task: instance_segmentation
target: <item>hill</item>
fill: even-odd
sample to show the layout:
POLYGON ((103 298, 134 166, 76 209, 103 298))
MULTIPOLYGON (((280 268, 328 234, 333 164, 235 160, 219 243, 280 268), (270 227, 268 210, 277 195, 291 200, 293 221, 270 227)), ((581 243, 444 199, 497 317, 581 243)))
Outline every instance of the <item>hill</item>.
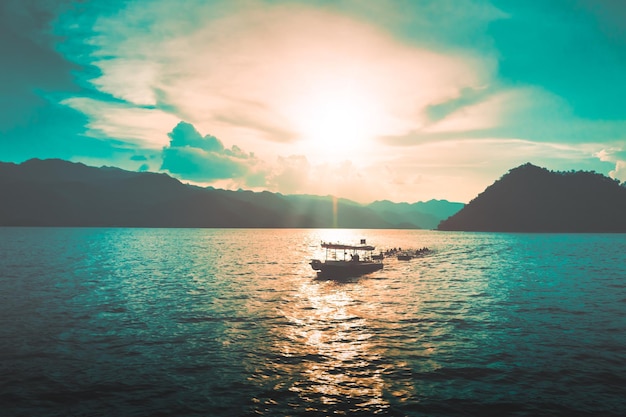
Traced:
POLYGON ((405 221, 410 216, 399 219, 382 215, 375 209, 347 200, 313 196, 288 196, 267 192, 233 191, 197 187, 183 183, 165 174, 132 172, 112 167, 97 168, 56 159, 43 160, 33 159, 20 164, 0 163, 0 226, 94 226, 143 227, 206 227, 225 228, 229 227, 252 228, 260 227, 277 228, 421 228, 421 224, 405 221))
POLYGON ((367 206, 378 213, 384 220, 398 223, 411 224, 419 224, 422 228, 433 229, 443 220, 458 212, 465 205, 462 203, 456 203, 445 200, 430 200, 426 202, 419 202, 411 204, 407 203, 394 203, 387 200, 375 201, 367 206))
POLYGON ((511 170, 488 188, 457 213, 439 224, 438 230, 473 231, 529 232, 626 232, 626 188, 617 181, 593 172, 553 172, 528 163, 511 170))

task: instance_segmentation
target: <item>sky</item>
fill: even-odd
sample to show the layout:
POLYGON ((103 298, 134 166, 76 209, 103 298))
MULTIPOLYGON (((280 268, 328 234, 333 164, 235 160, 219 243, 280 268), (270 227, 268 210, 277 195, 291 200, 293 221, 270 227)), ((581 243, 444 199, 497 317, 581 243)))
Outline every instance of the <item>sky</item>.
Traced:
POLYGON ((17 163, 33 158, 60 158, 96 166, 114 166, 135 171, 164 172, 185 182, 219 188, 337 196, 364 203, 385 199, 401 203, 442 199, 467 203, 512 168, 528 162, 556 171, 595 171, 626 182, 626 2, 619 0, 308 0, 91 0, 3 0, 0 6, 0 161, 17 163))

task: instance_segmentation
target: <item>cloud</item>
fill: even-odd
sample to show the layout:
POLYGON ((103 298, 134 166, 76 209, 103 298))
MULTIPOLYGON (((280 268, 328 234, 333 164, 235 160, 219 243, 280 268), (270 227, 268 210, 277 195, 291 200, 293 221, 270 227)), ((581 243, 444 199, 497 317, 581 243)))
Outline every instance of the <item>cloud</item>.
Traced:
POLYGON ((598 22, 598 27, 606 36, 610 41, 620 46, 622 51, 624 46, 626 46, 626 4, 621 0, 579 0, 580 5, 594 14, 598 22))
POLYGON ((612 147, 602 149, 593 155, 602 161, 614 164, 615 168, 609 172, 609 176, 622 182, 626 182, 626 142, 616 142, 612 147))
POLYGON ((463 90, 459 90, 455 96, 451 96, 446 100, 424 108, 427 120, 419 129, 413 130, 402 135, 395 135, 383 136, 379 138, 384 143, 395 146, 413 146, 435 141, 455 140, 496 137, 500 135, 508 135, 504 130, 512 123, 518 123, 512 116, 519 117, 523 110, 524 104, 531 93, 526 89, 480 88, 476 89, 468 88, 463 90))
POLYGON ((512 2, 501 0, 382 1, 327 0, 185 0, 184 7, 172 0, 74 2, 69 0, 41 2, 0 1, 0 47, 5 57, 0 102, 7 110, 0 115, 1 147, 2 156, 59 156, 137 169, 143 163, 162 167, 180 178, 227 188, 249 187, 289 193, 342 194, 361 201, 371 198, 464 198, 518 163, 529 161, 556 169, 598 169, 623 179, 624 90, 624 6, 617 0, 579 0, 576 6, 551 2, 512 2), (132 155, 148 155, 148 160, 131 159, 132 155))
POLYGON ((198 148, 207 152, 220 152, 224 150, 224 146, 216 137, 208 135, 202 137, 198 131, 191 124, 183 122, 179 122, 173 130, 167 135, 171 138, 169 148, 178 147, 185 147, 198 148))
POLYGON ((429 107, 425 110, 429 121, 419 128, 401 135, 380 136, 381 142, 393 146, 416 146, 431 142, 444 141, 455 141, 498 138, 502 140, 522 140, 535 142, 539 144, 577 144, 583 146, 591 142, 608 143, 622 137, 622 133, 626 128, 626 121, 618 120, 590 120, 576 117, 568 103, 560 97, 538 87, 526 86, 514 88, 499 86, 484 89, 463 91, 449 100, 429 107))
POLYGON ((311 175, 311 165, 306 157, 302 155, 293 155, 286 157, 278 157, 271 172, 267 174, 265 181, 265 185, 271 189, 280 190, 280 192, 288 194, 297 194, 306 193, 310 188, 310 184, 312 180, 311 175))
POLYGON ((192 124, 180 121, 169 134, 170 140, 169 146, 163 148, 163 161, 161 169, 166 170, 173 174, 181 176, 185 179, 201 182, 209 182, 221 179, 243 179, 250 171, 250 166, 255 164, 256 160, 253 154, 247 154, 235 145, 229 149, 225 148, 221 141, 215 137, 210 135, 202 137, 192 124))
POLYGON ((58 39, 52 35, 51 28, 55 15, 65 8, 68 1, 30 2, 15 0, 3 0, 0 4, 0 56, 2 56, 2 75, 0 81, 2 113, 0 111, 0 133, 14 126, 29 122, 31 118, 38 110, 46 105, 46 100, 37 92, 77 91, 76 87, 72 82, 71 71, 77 69, 76 65, 66 59, 54 49, 54 44, 58 39))
POLYGON ((594 170, 598 172, 604 170, 606 164, 593 157, 594 152, 599 150, 599 145, 592 143, 580 144, 544 143, 512 138, 499 138, 473 138, 457 139, 449 138, 444 141, 432 141, 413 146, 411 152, 389 152, 381 155, 381 161, 386 160, 384 170, 378 165, 371 167, 369 171, 378 173, 385 182, 379 187, 388 195, 390 200, 400 201, 408 195, 415 201, 431 198, 453 199, 459 201, 468 202, 511 168, 529 162, 552 170, 565 171, 572 169, 594 170), (450 189, 456 190, 451 198, 450 189))
POLYGON ((616 161, 616 164, 615 169, 609 172, 610 177, 613 178, 617 179, 622 183, 626 182, 626 159, 622 159, 624 160, 620 160, 616 161))
MULTIPOLYGON (((336 129, 344 134, 353 132, 363 135, 401 134, 424 124, 423 110, 460 92, 479 88, 490 82, 495 68, 495 58, 457 49, 441 52, 394 38, 384 29, 370 22, 358 19, 349 11, 359 7, 344 1, 344 8, 318 7, 296 2, 269 3, 261 1, 209 2, 190 0, 183 9, 176 2, 160 0, 147 3, 129 3, 119 13, 97 19, 91 41, 94 49, 89 63, 102 73, 89 81, 99 91, 129 105, 165 112, 192 123, 201 130, 210 130, 226 141, 235 141, 250 149, 260 140, 287 144, 308 139, 313 147, 317 139, 333 135, 332 127, 319 128, 330 123, 351 124, 336 129), (324 103, 338 103, 351 110, 329 119, 324 103)), ((108 104, 102 102, 103 111, 89 111, 92 125, 104 125, 98 121, 108 104)), ((107 124, 128 125, 123 118, 115 119, 108 117, 107 124)))
POLYGON ((378 174, 379 170, 374 170, 369 167, 356 165, 353 161, 346 160, 314 164, 305 155, 291 155, 286 157, 278 157, 264 173, 265 184, 263 188, 273 191, 289 194, 333 195, 364 203, 370 202, 381 198, 382 192, 386 196, 389 189, 385 189, 385 184, 378 174))
POLYGON ((430 122, 435 122, 443 119, 459 110, 475 104, 486 99, 493 91, 485 87, 479 88, 468 87, 459 90, 455 97, 447 98, 441 102, 428 105, 425 109, 425 112, 430 122))
POLYGON ((180 120, 175 116, 162 110, 135 106, 124 102, 116 101, 105 101, 84 97, 71 97, 60 102, 88 116, 89 120, 87 124, 89 136, 102 139, 110 139, 149 149, 155 149, 163 147, 167 142, 167 131, 180 120))
MULTIPOLYGON (((503 110, 490 104, 510 90, 527 88, 539 80, 550 87, 544 91, 561 93, 567 97, 598 96, 614 90, 596 87, 603 82, 582 54, 573 54, 562 62, 572 62, 567 71, 557 62, 570 47, 568 39, 586 38, 578 33, 593 35, 589 39, 600 39, 589 18, 560 6, 520 5, 503 2, 469 1, 408 2, 388 1, 367 4, 346 0, 319 7, 319 3, 248 1, 187 1, 184 8, 169 0, 126 3, 118 13, 105 13, 95 20, 93 33, 89 40, 93 52, 75 57, 99 69, 100 73, 88 81, 98 90, 132 106, 150 107, 190 122, 202 130, 210 130, 227 142, 235 141, 249 150, 260 140, 288 144, 301 140, 329 119, 317 110, 315 102, 369 103, 348 114, 363 125, 356 133, 384 137, 401 137, 436 130, 435 139, 445 130, 474 132, 522 119, 522 123, 512 123, 509 130, 523 126, 515 137, 535 140, 524 117, 518 117, 515 103, 505 102, 508 118, 502 120, 503 110), (535 16, 545 24, 527 29, 539 37, 563 12, 568 19, 557 22, 565 35, 559 37, 541 36, 542 44, 519 42, 515 25, 529 25, 521 16, 535 16), (512 80, 527 80, 513 88, 502 83, 512 80), (573 80, 579 93, 562 88, 571 86, 573 80), (504 73, 504 80, 498 78, 498 73, 504 73), (517 53, 520 45, 525 53, 517 53)), ((575 100, 570 112, 550 122, 550 134, 558 135, 582 104, 575 100)), ((594 8, 586 0, 581 4, 604 20, 616 10, 624 10, 609 0, 594 8)), ((88 112, 92 125, 105 125, 96 120, 106 114, 107 103, 102 102, 102 111, 88 112)), ((121 118, 108 118, 107 124, 129 125, 121 118)), ((322 136, 330 136, 329 129, 319 130, 322 136)), ((606 51, 608 56, 615 57, 615 48, 606 51)), ((613 30, 623 27, 615 20, 613 30)), ((592 126, 584 130, 595 133, 592 126)))

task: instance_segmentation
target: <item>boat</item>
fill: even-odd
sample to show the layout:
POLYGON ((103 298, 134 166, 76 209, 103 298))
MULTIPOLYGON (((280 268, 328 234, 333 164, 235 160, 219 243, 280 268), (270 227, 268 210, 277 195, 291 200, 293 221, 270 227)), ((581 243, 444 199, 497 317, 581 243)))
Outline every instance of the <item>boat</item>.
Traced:
POLYGON ((318 271, 319 276, 334 278, 349 277, 354 277, 374 272, 383 269, 383 264, 382 259, 374 259, 372 253, 376 248, 367 244, 364 238, 359 245, 350 245, 339 243, 332 243, 322 242, 320 246, 326 250, 326 257, 324 261, 317 259, 312 259, 310 263, 313 270, 318 271))
POLYGON ((417 249, 414 256, 416 257, 420 257, 429 254, 433 253, 432 252, 429 248, 426 247, 422 247, 424 248, 417 249))
POLYGON ((383 260, 384 258, 384 253, 381 252, 377 254, 373 254, 372 257, 373 260, 383 260))
POLYGON ((397 255, 397 259, 407 261, 412 259, 413 257, 413 255, 408 252, 402 252, 397 255))
POLYGON ((431 253, 431 250, 425 247, 415 250, 406 250, 398 253, 397 255, 397 259, 399 260, 408 261, 414 258, 423 256, 427 254, 431 253))

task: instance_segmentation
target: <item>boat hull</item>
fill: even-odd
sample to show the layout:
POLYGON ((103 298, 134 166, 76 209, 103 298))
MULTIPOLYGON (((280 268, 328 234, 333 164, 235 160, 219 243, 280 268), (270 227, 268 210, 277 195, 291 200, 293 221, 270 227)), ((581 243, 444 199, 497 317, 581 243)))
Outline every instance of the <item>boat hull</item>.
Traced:
POLYGON ((343 261, 328 261, 322 262, 318 260, 311 260, 311 268, 319 272, 317 274, 327 277, 351 277, 363 275, 383 269, 383 264, 380 262, 365 262, 343 261))

